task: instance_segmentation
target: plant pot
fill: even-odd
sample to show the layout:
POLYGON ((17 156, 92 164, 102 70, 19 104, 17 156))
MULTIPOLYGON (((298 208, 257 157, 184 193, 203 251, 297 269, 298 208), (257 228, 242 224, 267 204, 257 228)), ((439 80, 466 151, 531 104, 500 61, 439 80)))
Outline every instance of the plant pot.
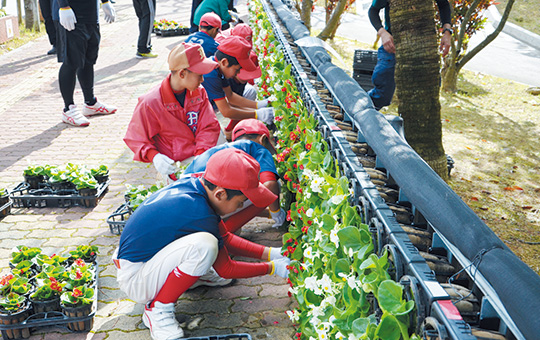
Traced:
POLYGON ((61 298, 57 297, 50 300, 34 300, 31 298, 29 298, 31 303, 32 303, 33 311, 35 314, 45 312, 55 311, 59 311, 61 310, 60 305, 60 299, 61 298))
POLYGON ((84 189, 79 189, 79 195, 85 197, 90 197, 87 199, 83 199, 83 205, 86 207, 92 207, 96 205, 96 201, 97 189, 89 188, 82 188, 84 189))
POLYGON ((26 182, 29 184, 29 189, 39 189, 39 185, 40 183, 44 183, 44 177, 43 175, 33 176, 24 175, 25 181, 26 182))
POLYGON ((52 189, 52 190, 56 191, 67 190, 71 190, 75 189, 75 185, 72 183, 68 181, 63 181, 61 182, 49 182, 52 189))
POLYGON ((9 202, 9 195, 5 194, 7 195, 0 195, 0 207, 1 207, 9 202))
MULTIPOLYGON (((92 306, 90 303, 89 305, 85 305, 74 307, 68 307, 61 304, 62 311, 67 317, 72 318, 78 318, 85 317, 89 316, 92 310, 92 306)), ((93 325, 93 317, 90 320, 71 322, 67 324, 68 328, 73 331, 88 331, 92 329, 93 325)))
MULTIPOLYGON (((29 302, 27 301, 22 309, 17 312, 9 314, 0 313, 0 324, 5 325, 11 325, 18 324, 26 320, 32 312, 29 302)), ((25 339, 30 337, 30 328, 19 328, 17 329, 9 329, 1 331, 3 339, 16 339, 25 338, 25 339)))
POLYGON ((103 175, 97 175, 93 177, 97 180, 97 181, 99 184, 104 183, 108 181, 109 177, 108 173, 103 175))

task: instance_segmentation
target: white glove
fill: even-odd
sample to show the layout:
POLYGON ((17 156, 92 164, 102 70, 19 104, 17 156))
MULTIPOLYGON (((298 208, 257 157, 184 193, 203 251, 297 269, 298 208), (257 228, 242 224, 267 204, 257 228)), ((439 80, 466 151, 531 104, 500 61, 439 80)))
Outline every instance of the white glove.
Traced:
POLYGON ((284 210, 282 209, 278 210, 280 211, 274 212, 270 211, 270 215, 271 217, 275 222, 275 224, 271 226, 274 228, 279 228, 285 222, 286 218, 286 214, 284 210))
POLYGON ((279 276, 283 278, 287 278, 289 274, 289 269, 287 268, 290 263, 290 259, 286 257, 282 257, 282 258, 271 261, 271 263, 273 267, 273 275, 275 275, 279 276))
POLYGON ((282 258, 287 258, 281 254, 281 251, 282 249, 278 247, 270 247, 269 254, 269 260, 271 261, 276 260, 282 258))
POLYGON ((176 167, 174 165, 174 161, 168 157, 162 154, 159 154, 159 153, 155 155, 153 159, 153 163, 157 171, 166 177, 176 171, 176 167))
POLYGON ((257 109, 264 108, 268 106, 269 102, 269 100, 268 99, 265 99, 257 101, 257 109))
POLYGON ((60 23, 66 30, 71 31, 75 29, 75 25, 77 21, 76 18, 75 14, 71 8, 63 9, 65 8, 60 8, 59 13, 59 19, 60 23))
POLYGON ((274 119, 274 109, 271 107, 267 107, 255 110, 256 114, 256 119, 257 119, 267 124, 272 124, 274 119))
POLYGON ((104 12, 104 18, 107 23, 111 23, 115 21, 116 15, 114 7, 109 3, 111 2, 104 2, 106 3, 102 3, 102 8, 104 12))

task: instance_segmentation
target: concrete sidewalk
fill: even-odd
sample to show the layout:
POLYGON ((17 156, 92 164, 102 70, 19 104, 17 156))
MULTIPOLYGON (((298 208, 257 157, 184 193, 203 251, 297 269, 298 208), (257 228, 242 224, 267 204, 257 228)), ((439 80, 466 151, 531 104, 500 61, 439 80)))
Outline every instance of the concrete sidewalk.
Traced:
MULTIPOLYGON (((157 174, 152 165, 133 162, 133 155, 122 140, 138 97, 160 82, 168 74, 167 61, 168 51, 186 37, 151 38, 159 58, 143 60, 135 58, 138 24, 131 0, 116 0, 117 21, 113 24, 101 23, 102 40, 96 68, 95 95, 103 102, 118 106, 118 112, 113 116, 92 117, 90 126, 85 128, 71 127, 61 122, 60 115, 63 105, 57 81, 59 65, 54 57, 44 55, 50 48, 45 36, 0 57, 0 167, 0 187, 12 188, 23 180, 22 171, 29 164, 63 164, 69 162, 91 165, 107 164, 110 169, 111 183, 109 191, 95 208, 74 208, 12 209, 12 213, 0 221, 0 268, 6 273, 13 246, 19 245, 40 246, 46 254, 65 252, 81 244, 99 245, 99 304, 92 333, 71 333, 61 328, 39 330, 30 339, 150 339, 149 331, 141 324, 142 306, 131 301, 117 288, 115 270, 110 258, 120 238, 110 233, 106 219, 122 202, 126 184, 150 185, 156 182, 157 174)), ((185 332, 187 336, 206 336, 216 334, 249 333, 255 339, 291 339, 295 330, 285 313, 294 302, 287 296, 288 286, 284 279, 273 276, 239 280, 227 288, 197 288, 184 294, 177 305, 177 316, 198 326, 185 332)), ((281 246, 281 232, 271 228, 273 220, 257 218, 245 227, 241 235, 255 242, 271 246, 281 246)), ((159 0, 156 19, 165 18, 188 24, 191 1, 159 0)), ((75 95, 76 104, 82 104, 82 94, 78 86, 75 95)), ((240 14, 248 13, 244 1, 238 7, 240 14)))

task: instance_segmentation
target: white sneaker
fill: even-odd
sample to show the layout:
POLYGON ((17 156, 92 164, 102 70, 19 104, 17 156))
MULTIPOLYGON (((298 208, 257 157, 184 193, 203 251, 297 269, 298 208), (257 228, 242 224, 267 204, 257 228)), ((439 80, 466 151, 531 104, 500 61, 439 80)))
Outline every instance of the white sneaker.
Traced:
POLYGON ((89 120, 85 117, 77 107, 76 105, 72 104, 70 105, 69 106, 69 110, 62 113, 62 117, 61 117, 63 122, 71 125, 80 127, 81 126, 87 126, 90 124, 89 120))
POLYGON ((212 287, 221 286, 226 286, 232 283, 234 279, 227 279, 220 277, 217 273, 212 267, 208 272, 199 278, 190 288, 191 289, 198 288, 196 287, 203 286, 208 286, 212 287))
POLYGON ((83 116, 102 115, 113 114, 117 111, 117 107, 107 105, 98 101, 93 105, 92 106, 85 104, 84 103, 83 111, 83 116))
POLYGON ((152 339, 157 340, 169 340, 180 339, 183 337, 184 333, 177 320, 176 321, 174 303, 170 303, 166 304, 156 301, 153 308, 146 307, 142 318, 144 325, 150 329, 152 339))

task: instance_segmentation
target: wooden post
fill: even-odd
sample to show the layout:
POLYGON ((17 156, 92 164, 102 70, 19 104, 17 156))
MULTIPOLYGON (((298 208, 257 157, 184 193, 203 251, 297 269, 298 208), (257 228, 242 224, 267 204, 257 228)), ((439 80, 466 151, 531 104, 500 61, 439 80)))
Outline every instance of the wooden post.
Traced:
POLYGON ((16 0, 17 4, 17 12, 18 20, 18 24, 21 25, 23 21, 22 18, 21 1, 22 0, 16 0))

